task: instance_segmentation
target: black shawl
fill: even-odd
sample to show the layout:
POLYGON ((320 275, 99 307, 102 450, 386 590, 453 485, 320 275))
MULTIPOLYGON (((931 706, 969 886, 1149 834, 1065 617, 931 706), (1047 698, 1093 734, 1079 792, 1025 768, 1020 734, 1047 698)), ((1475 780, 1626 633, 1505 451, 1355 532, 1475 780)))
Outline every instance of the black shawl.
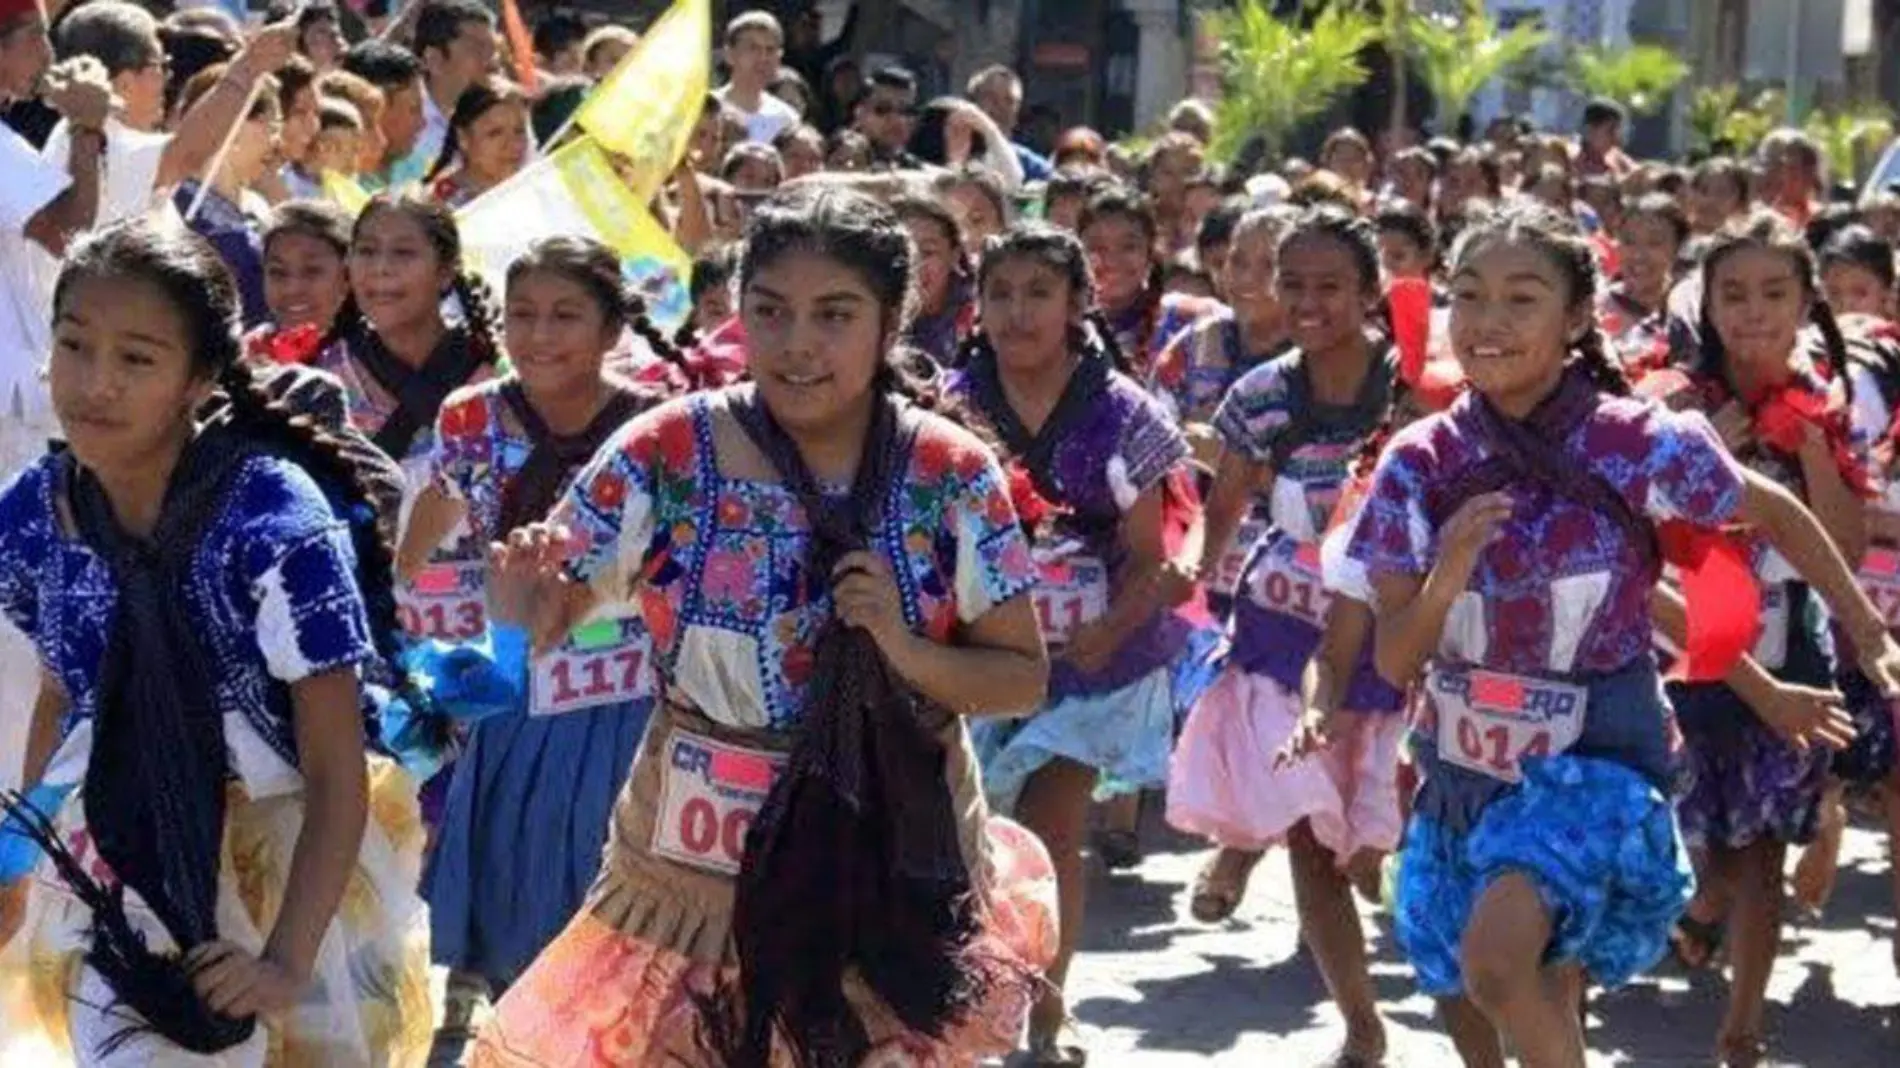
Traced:
POLYGON ((432 427, 442 404, 450 393, 469 382, 484 361, 466 330, 453 329, 446 333, 420 368, 412 368, 391 354, 373 331, 366 326, 354 336, 350 352, 381 388, 397 399, 397 407, 371 439, 384 453, 400 461, 407 456, 418 434, 432 427))
POLYGON ((639 412, 656 401, 657 397, 617 387, 601 410, 580 433, 570 436, 555 435, 529 401, 518 379, 501 386, 500 397, 522 426, 532 444, 530 454, 513 479, 504 488, 496 537, 503 537, 519 527, 542 519, 551 510, 567 480, 576 468, 592 458, 608 437, 639 412))

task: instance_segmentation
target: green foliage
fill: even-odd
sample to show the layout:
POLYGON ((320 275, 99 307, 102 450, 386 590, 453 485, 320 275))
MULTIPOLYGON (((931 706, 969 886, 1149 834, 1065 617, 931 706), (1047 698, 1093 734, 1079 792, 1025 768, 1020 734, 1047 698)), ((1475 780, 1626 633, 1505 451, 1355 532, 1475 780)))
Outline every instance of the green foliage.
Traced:
POLYGON ((1437 105, 1437 124, 1442 131, 1451 129, 1466 112, 1475 93, 1494 80, 1504 78, 1533 59, 1551 39, 1550 33, 1531 21, 1517 24, 1508 31, 1501 31, 1480 0, 1465 0, 1463 12, 1457 15, 1415 14, 1403 21, 1404 47, 1416 66, 1418 77, 1430 90, 1437 105))
POLYGON ((1859 158, 1861 150, 1878 151, 1893 137, 1895 129, 1891 114, 1880 104, 1863 103, 1846 107, 1834 112, 1817 111, 1809 116, 1804 128, 1820 150, 1831 174, 1837 180, 1855 180, 1860 170, 1859 158))
POLYGON ((1778 89, 1763 89, 1747 96, 1738 85, 1726 84, 1698 89, 1691 96, 1687 117, 1694 149, 1707 152, 1719 142, 1729 142, 1735 155, 1751 154, 1762 140, 1781 123, 1786 111, 1786 96, 1778 89))
POLYGON ((1633 114, 1650 114, 1664 104, 1676 87, 1690 72, 1689 65, 1668 48, 1652 45, 1636 45, 1622 48, 1588 47, 1579 51, 1571 58, 1569 75, 1572 86, 1584 95, 1611 99, 1633 114))
POLYGON ((1224 94, 1217 107, 1211 156, 1230 162, 1247 139, 1260 134, 1276 152, 1298 125, 1326 111, 1338 97, 1362 84, 1369 75, 1360 54, 1381 36, 1381 17, 1360 0, 1334 0, 1314 17, 1310 26, 1275 18, 1262 0, 1242 0, 1233 10, 1209 12, 1206 17, 1218 42, 1224 94))

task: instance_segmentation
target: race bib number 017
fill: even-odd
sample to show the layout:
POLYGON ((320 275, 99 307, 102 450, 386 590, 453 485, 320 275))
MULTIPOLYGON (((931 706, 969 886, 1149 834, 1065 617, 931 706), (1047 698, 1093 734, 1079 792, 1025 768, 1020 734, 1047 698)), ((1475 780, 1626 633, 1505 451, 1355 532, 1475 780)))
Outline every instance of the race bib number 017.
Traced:
POLYGON ((397 594, 398 616, 403 629, 412 636, 451 642, 472 641, 486 632, 485 565, 482 561, 458 561, 427 566, 412 582, 400 587, 397 594))
POLYGON ((1072 556, 1056 560, 1038 562, 1039 576, 1033 597, 1046 642, 1051 646, 1065 645, 1081 627, 1106 615, 1108 605, 1108 579, 1106 566, 1094 557, 1072 556))
POLYGON ((1865 554, 1859 574, 1863 588, 1885 621, 1889 630, 1900 630, 1900 554, 1891 549, 1869 548, 1865 554))
POLYGON ((1437 743, 1439 756, 1452 764, 1511 784, 1520 781, 1522 759, 1562 753, 1577 742, 1584 729, 1588 692, 1583 686, 1495 672, 1434 670, 1429 677, 1429 694, 1438 722, 1437 743))
POLYGON ((642 622, 636 618, 600 620, 576 629, 559 649, 534 661, 529 707, 533 716, 557 715, 645 699, 655 694, 651 639, 642 622))
POLYGON ((663 748, 662 785, 651 844, 654 854, 691 867, 736 876, 743 858, 747 832, 786 762, 786 755, 729 744, 675 728, 663 748))
POLYGON ((1259 574, 1252 580, 1258 603, 1268 610, 1295 618, 1316 627, 1324 627, 1331 598, 1322 583, 1319 547, 1317 543, 1284 541, 1269 548, 1257 569, 1259 574))

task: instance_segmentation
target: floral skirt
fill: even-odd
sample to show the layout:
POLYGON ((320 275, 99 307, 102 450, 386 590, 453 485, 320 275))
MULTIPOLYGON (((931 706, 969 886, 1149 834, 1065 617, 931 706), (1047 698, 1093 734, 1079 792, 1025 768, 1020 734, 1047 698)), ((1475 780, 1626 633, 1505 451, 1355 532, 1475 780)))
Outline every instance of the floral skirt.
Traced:
MULTIPOLYGON (((620 929, 595 909, 584 909, 497 1004, 493 1020, 481 1033, 471 1063, 478 1068, 722 1068, 719 1058, 703 1048, 698 1001, 737 970, 702 961, 620 929)), ((1040 972, 1053 960, 1057 942, 1054 870, 1040 842, 1024 828, 1001 818, 990 818, 986 833, 991 875, 984 939, 992 950, 1040 972)), ((1005 984, 989 991, 978 1012, 938 1040, 908 1032, 869 992, 848 981, 847 993, 865 1021, 874 1048, 865 1068, 960 1068, 1014 1049, 1027 1016, 1034 990, 1026 984, 1005 984)), ((793 1061, 782 1044, 774 1052, 770 1068, 787 1068, 793 1061)))
MULTIPOLYGON (((23 924, 0 954, 0 1064, 32 1063, 35 1056, 51 1063, 172 1068, 252 1068, 256 1066, 363 1068, 418 1066, 425 1062, 433 1030, 428 971, 427 920, 414 888, 419 874, 423 833, 412 779, 387 761, 371 760, 369 819, 355 872, 319 952, 312 982, 301 1004, 280 1018, 266 1021, 247 1042, 217 1055, 190 1054, 149 1032, 107 1054, 102 1045, 127 1022, 100 1009, 111 1002, 110 989, 82 959, 90 946, 91 912, 64 886, 47 861, 32 876, 23 924)), ((252 801, 234 786, 228 806, 217 915, 220 936, 254 952, 262 948, 280 907, 303 814, 302 795, 288 794, 252 801)), ((81 863, 104 876, 86 830, 80 790, 74 791, 57 819, 63 837, 81 863)), ((135 900, 128 900, 128 914, 154 947, 170 946, 162 925, 135 900)))
POLYGON ((1691 849, 1741 849, 1763 840, 1798 846, 1811 842, 1817 829, 1821 798, 1826 785, 1830 758, 1823 746, 1803 753, 1774 733, 1728 687, 1718 684, 1670 685, 1669 692, 1684 737, 1688 786, 1676 802, 1683 835, 1691 849))
POLYGON ((1191 713, 1171 761, 1166 814, 1171 825, 1233 848, 1262 849, 1280 842, 1295 824, 1308 819, 1316 839, 1343 863, 1362 848, 1388 852, 1398 845, 1401 829, 1397 779, 1398 749, 1406 730, 1403 713, 1347 714, 1344 732, 1327 751, 1283 769, 1274 768, 1275 755, 1297 729, 1303 713, 1300 697, 1271 679, 1229 666, 1191 713))
POLYGON ((1669 932, 1689 900, 1695 881, 1666 796, 1637 773, 1610 761, 1562 755, 1524 762, 1522 784, 1488 804, 1466 834, 1422 814, 1413 816, 1400 857, 1396 888, 1395 933, 1424 990, 1436 997, 1455 996, 1464 990, 1460 948, 1475 905, 1494 879, 1513 872, 1527 876, 1537 888, 1554 928, 1544 961, 1582 963, 1594 983, 1611 988, 1654 965, 1667 949, 1669 932))

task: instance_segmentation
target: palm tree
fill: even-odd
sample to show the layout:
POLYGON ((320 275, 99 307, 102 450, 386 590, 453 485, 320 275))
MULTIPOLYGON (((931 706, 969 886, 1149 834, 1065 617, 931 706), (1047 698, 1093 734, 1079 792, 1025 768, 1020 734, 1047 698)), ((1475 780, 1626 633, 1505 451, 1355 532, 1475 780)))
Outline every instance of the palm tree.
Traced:
POLYGON ((1740 86, 1731 83, 1698 89, 1692 94, 1687 113, 1687 121, 1695 148, 1710 152, 1725 142, 1729 151, 1737 155, 1747 155, 1778 125, 1785 110, 1785 99, 1778 89, 1764 89, 1745 99, 1740 86))
POLYGON ((1277 19, 1262 0, 1242 0, 1232 11, 1211 12, 1207 17, 1218 42, 1224 94, 1218 104, 1211 155, 1223 161, 1232 160, 1246 141, 1259 136, 1276 154, 1299 124, 1326 111, 1338 97, 1362 84, 1369 75, 1359 54, 1380 37, 1380 16, 1371 12, 1364 0, 1333 0, 1303 27, 1301 18, 1277 19))
POLYGON ((1832 112, 1817 111, 1809 116, 1804 129, 1820 150, 1835 181, 1853 181, 1858 176, 1860 151, 1866 146, 1878 151, 1894 136, 1894 122, 1885 108, 1877 104, 1863 103, 1832 112))
POLYGON ((1690 72, 1689 65, 1669 49, 1653 45, 1635 45, 1622 48, 1588 47, 1577 52, 1571 59, 1570 78, 1574 87, 1585 96, 1608 98, 1634 114, 1650 114, 1663 104, 1676 87, 1690 72))
POLYGON ((1436 102, 1437 124, 1442 132, 1449 132, 1467 112, 1471 100, 1482 87, 1531 59, 1551 40, 1551 35, 1535 23, 1525 21, 1504 32, 1485 10, 1482 0, 1464 0, 1462 14, 1412 14, 1404 20, 1405 46, 1436 102))

